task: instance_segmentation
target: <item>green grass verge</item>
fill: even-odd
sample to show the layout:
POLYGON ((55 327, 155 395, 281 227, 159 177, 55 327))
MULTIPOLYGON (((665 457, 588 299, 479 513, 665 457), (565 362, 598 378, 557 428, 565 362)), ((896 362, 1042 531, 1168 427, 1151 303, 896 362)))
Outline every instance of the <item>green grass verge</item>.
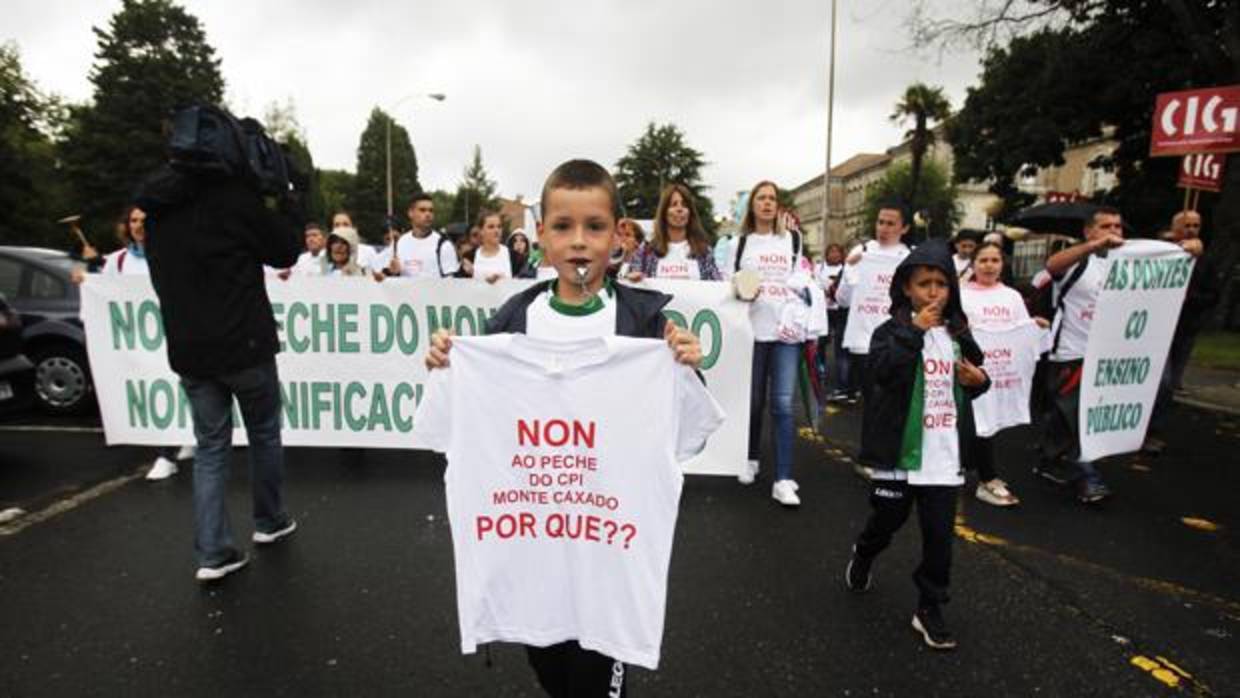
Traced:
POLYGON ((1217 331, 1215 332, 1203 332, 1196 341, 1191 359, 1194 364, 1211 368, 1240 371, 1240 332, 1231 332, 1217 331))

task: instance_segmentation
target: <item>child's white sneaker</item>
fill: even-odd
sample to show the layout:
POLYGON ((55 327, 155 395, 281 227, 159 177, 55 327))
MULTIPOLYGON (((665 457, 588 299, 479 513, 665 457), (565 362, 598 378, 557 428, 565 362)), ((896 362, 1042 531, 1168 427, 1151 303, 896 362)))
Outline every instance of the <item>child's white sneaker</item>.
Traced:
POLYGON ((800 505, 800 500, 797 494, 798 486, 796 482, 790 479, 776 481, 773 485, 772 490, 772 497, 782 505, 788 507, 795 507, 800 505))
POLYGON ((752 459, 747 461, 737 478, 740 483, 744 485, 749 485, 753 483, 759 470, 759 461, 752 459))

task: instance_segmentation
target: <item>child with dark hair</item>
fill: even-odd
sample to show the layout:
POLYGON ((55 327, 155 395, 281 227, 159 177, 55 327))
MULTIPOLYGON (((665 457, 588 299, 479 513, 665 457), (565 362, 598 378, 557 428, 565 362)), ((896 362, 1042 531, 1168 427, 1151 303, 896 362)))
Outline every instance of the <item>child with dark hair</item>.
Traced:
POLYGON ((856 542, 845 575, 846 587, 857 593, 870 589, 872 563, 906 521, 916 502, 922 538, 922 560, 912 576, 920 594, 912 625, 932 649, 953 649, 956 644, 939 610, 948 599, 954 518, 959 486, 963 484, 964 451, 973 443, 975 432, 971 401, 989 388, 990 379, 981 368, 984 356, 969 332, 950 251, 941 241, 932 241, 919 246, 900 263, 892 280, 890 318, 875 330, 869 348, 871 379, 867 381, 859 460, 874 470, 870 500, 873 512, 856 542))

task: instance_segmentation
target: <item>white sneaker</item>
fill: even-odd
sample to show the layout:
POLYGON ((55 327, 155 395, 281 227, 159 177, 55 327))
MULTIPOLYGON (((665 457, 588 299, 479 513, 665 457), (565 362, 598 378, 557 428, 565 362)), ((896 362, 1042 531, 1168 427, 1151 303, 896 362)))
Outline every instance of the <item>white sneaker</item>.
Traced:
POLYGON ((255 531, 252 535, 252 542, 259 544, 271 544, 291 534, 297 529, 297 525, 296 521, 290 518, 286 524, 276 531, 268 532, 255 531))
POLYGON ((1018 505, 1020 500, 1010 492, 1005 482, 999 479, 995 479, 988 482, 978 484, 975 495, 980 501, 999 507, 1008 507, 1018 505))
POLYGON ((196 452, 196 446, 192 445, 185 445, 180 448, 175 457, 175 460, 179 462, 193 459, 196 452))
POLYGON ((772 497, 782 505, 788 507, 795 507, 800 505, 800 500, 796 492, 798 487, 795 481, 788 479, 776 481, 772 488, 772 497))
POLYGON ((753 483, 759 470, 759 460, 748 460, 741 473, 737 477, 738 481, 745 486, 753 483))
POLYGON ((159 456, 156 460, 146 475, 144 479, 153 481, 167 479, 178 472, 178 467, 175 462, 165 457, 159 456))
POLYGON ((213 566, 204 566, 197 569, 195 576, 198 581, 203 582, 209 582, 218 580, 244 567, 248 562, 248 556, 243 553, 235 552, 228 558, 224 561, 213 566))

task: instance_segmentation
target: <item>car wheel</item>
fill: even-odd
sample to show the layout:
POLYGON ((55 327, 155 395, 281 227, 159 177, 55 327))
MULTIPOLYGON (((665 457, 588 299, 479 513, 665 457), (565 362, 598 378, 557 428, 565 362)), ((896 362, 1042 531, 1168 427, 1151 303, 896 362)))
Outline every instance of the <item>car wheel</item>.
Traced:
POLYGON ((35 397, 41 408, 49 414, 62 415, 74 415, 86 413, 93 405, 92 395, 93 391, 86 354, 81 348, 63 343, 37 349, 32 358, 35 365, 35 397))

